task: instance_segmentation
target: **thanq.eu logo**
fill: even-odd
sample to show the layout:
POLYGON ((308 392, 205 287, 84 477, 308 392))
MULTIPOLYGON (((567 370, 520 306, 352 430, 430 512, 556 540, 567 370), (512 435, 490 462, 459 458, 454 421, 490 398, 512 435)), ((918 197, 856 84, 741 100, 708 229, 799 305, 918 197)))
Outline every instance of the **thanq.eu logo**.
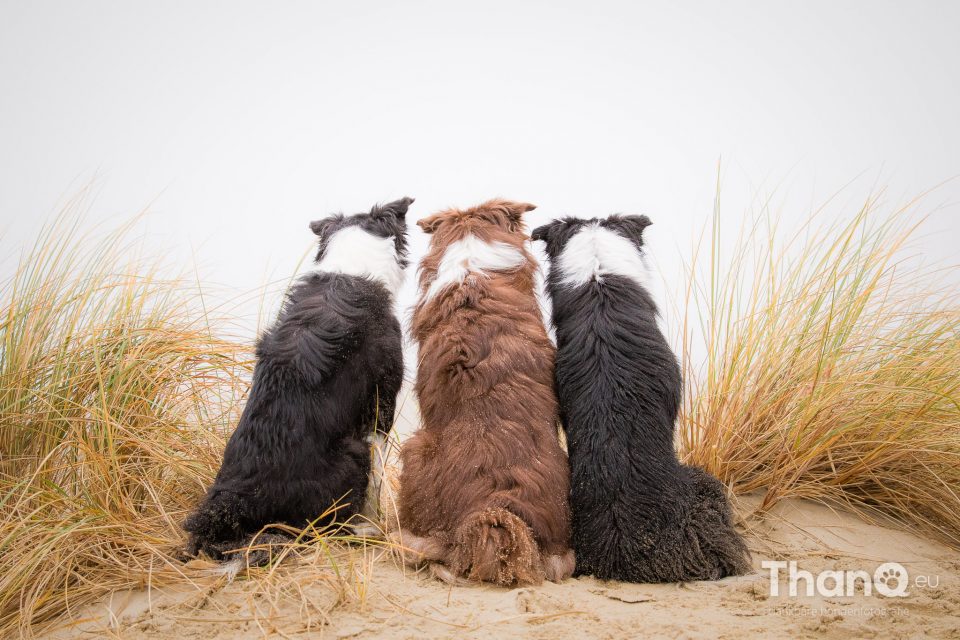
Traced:
MULTIPOLYGON (((777 561, 765 560, 760 565, 769 571, 771 597, 780 595, 780 571, 787 569, 788 595, 795 598, 798 594, 798 585, 803 582, 806 596, 812 596, 816 594, 826 597, 840 597, 857 595, 858 587, 865 596, 871 596, 874 592, 885 597, 905 597, 909 595, 910 578, 905 567, 897 562, 889 562, 879 565, 872 574, 862 570, 832 570, 822 571, 815 575, 809 571, 798 569, 796 561, 777 561)), ((937 587, 939 582, 939 576, 917 576, 913 584, 918 587, 937 587)))

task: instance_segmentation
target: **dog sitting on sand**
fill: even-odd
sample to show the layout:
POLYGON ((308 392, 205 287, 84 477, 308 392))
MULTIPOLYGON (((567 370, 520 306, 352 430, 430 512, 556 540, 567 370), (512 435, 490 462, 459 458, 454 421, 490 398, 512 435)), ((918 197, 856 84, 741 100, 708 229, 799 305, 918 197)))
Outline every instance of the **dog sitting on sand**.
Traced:
POLYGON ((399 506, 400 542, 407 563, 429 562, 435 575, 449 582, 482 581, 503 585, 538 584, 545 578, 558 582, 570 576, 574 568, 568 507, 569 467, 558 437, 556 399, 553 384, 554 347, 548 339, 534 291, 536 264, 526 248, 528 238, 521 219, 534 205, 494 199, 471 209, 443 211, 417 222, 431 236, 429 250, 420 265, 419 296, 411 325, 421 356, 416 385, 423 425, 402 447, 399 506))
POLYGON ((531 238, 544 241, 551 264, 546 286, 552 301, 552 318, 557 340, 556 383, 571 465, 571 512, 577 574, 634 582, 669 582, 718 579, 750 570, 749 553, 734 526, 722 483, 702 470, 679 463, 674 448, 674 425, 681 401, 682 383, 678 362, 657 326, 657 309, 646 287, 642 258, 643 230, 651 223, 646 216, 611 216, 605 219, 561 219, 535 229, 531 238))
POLYGON ((347 521, 363 507, 371 468, 371 442, 390 429, 403 374, 402 335, 392 299, 403 280, 407 251, 405 215, 413 199, 405 198, 353 216, 337 215, 311 223, 311 230, 320 238, 315 270, 302 278, 290 289, 276 323, 259 339, 251 392, 237 427, 226 446, 222 466, 202 502, 183 525, 190 535, 187 550, 192 556, 201 551, 218 559, 244 548, 265 525, 278 522, 300 528, 323 517, 318 526, 347 521))

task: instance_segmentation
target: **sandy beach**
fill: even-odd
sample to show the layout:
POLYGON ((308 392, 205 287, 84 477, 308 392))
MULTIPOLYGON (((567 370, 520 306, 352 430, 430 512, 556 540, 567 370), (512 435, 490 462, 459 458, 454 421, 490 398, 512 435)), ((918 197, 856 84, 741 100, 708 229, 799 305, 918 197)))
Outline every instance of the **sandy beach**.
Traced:
MULTIPOLYGON (((403 569, 389 550, 357 547, 350 552, 351 562, 339 564, 338 571, 354 575, 344 590, 321 552, 286 561, 269 580, 202 577, 210 565, 197 561, 188 566, 193 584, 116 594, 75 614, 73 621, 47 636, 64 640, 89 637, 222 639, 272 637, 377 638, 520 637, 551 639, 566 637, 627 638, 640 636, 686 638, 798 637, 819 638, 875 637, 879 638, 960 637, 960 553, 910 533, 870 524, 852 513, 802 500, 785 500, 763 517, 746 515, 747 539, 754 558, 754 574, 710 583, 664 584, 627 584, 584 578, 526 588, 450 587, 423 573, 403 569), (760 567, 763 560, 797 561, 800 571, 863 570, 871 573, 884 562, 898 562, 908 571, 909 583, 904 597, 866 596, 859 587, 855 596, 806 596, 801 581, 797 598, 790 596, 787 570, 781 571, 778 596, 771 595, 770 571, 760 567)), ((749 515, 760 501, 755 495, 737 501, 737 512, 749 515)))

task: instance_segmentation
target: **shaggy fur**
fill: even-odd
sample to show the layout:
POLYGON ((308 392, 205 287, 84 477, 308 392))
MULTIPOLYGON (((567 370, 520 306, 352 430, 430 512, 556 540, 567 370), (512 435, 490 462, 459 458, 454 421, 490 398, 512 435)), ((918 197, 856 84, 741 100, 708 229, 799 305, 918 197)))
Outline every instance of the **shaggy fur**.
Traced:
POLYGON ((277 322, 260 338, 251 392, 237 428, 229 440, 217 478, 199 507, 183 524, 190 537, 187 551, 192 555, 202 551, 215 558, 247 545, 253 535, 272 522, 300 527, 320 517, 336 504, 343 505, 318 524, 349 520, 363 505, 371 464, 369 440, 377 428, 389 430, 403 373, 401 329, 392 307, 392 287, 399 286, 406 260, 405 215, 412 199, 406 198, 351 217, 339 215, 311 223, 311 228, 319 237, 318 270, 300 279, 289 292, 277 322))
POLYGON ((569 546, 569 466, 559 443, 557 405, 553 385, 554 349, 546 334, 534 292, 536 265, 526 247, 527 237, 520 217, 534 205, 494 200, 469 210, 447 210, 417 222, 432 237, 429 250, 420 265, 420 297, 411 323, 421 358, 416 385, 423 425, 403 447, 399 515, 405 559, 414 564, 430 560, 435 575, 449 581, 484 581, 504 585, 541 583, 544 578, 560 582, 572 573, 575 561, 569 546))
POLYGON ((733 525, 722 483, 702 470, 679 463, 674 450, 674 424, 681 401, 682 381, 677 361, 656 324, 657 308, 643 284, 642 231, 651 222, 644 216, 614 216, 600 220, 562 219, 534 230, 532 239, 545 241, 551 265, 546 287, 551 297, 557 344, 556 380, 562 422, 566 432, 571 466, 573 538, 578 574, 635 582, 666 582, 713 579, 746 572, 750 568, 748 551, 733 525))

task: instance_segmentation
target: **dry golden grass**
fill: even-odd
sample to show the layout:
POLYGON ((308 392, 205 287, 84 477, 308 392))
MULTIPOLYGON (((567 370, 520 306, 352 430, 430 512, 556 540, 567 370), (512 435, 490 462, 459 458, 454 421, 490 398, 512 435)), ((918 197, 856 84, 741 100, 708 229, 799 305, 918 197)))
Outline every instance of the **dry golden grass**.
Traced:
MULTIPOLYGON (((201 561, 182 563, 177 552, 184 539, 179 524, 214 476, 224 444, 246 395, 252 363, 250 339, 230 339, 227 318, 214 319, 206 311, 198 285, 155 278, 151 263, 126 259, 137 253, 124 228, 97 242, 80 234, 79 217, 68 214, 47 229, 0 294, 0 636, 32 634, 112 592, 169 584, 187 585, 203 598, 226 582, 201 561)), ((732 260, 720 261, 719 220, 715 220, 708 269, 694 268, 688 292, 683 361, 687 387, 679 445, 687 460, 703 465, 740 491, 767 489, 766 508, 785 495, 842 501, 923 529, 960 545, 960 407, 958 391, 960 309, 956 298, 931 292, 932 276, 905 269, 898 261, 913 228, 907 211, 881 216, 871 202, 848 224, 819 226, 816 217, 785 247, 766 225, 748 227, 732 260), (702 334, 709 357, 702 371, 693 361, 694 345, 702 334)), ((280 554, 298 554, 297 571, 276 565, 248 572, 249 616, 266 634, 295 603, 300 629, 323 624, 335 607, 351 603, 362 607, 385 545, 363 542, 341 530, 306 531, 280 554)), ((384 490, 385 527, 395 526, 394 486, 384 490)), ((204 615, 237 617, 237 611, 215 610, 204 615)))
POLYGON ((243 396, 250 365, 249 347, 218 337, 199 308, 196 290, 181 282, 156 279, 145 265, 123 260, 132 249, 124 228, 95 243, 80 235, 78 215, 67 214, 46 228, 34 250, 23 258, 14 278, 4 286, 0 321, 0 636, 50 619, 110 591, 180 578, 182 571, 172 555, 180 539, 179 522, 212 477, 238 402, 243 396))
POLYGON ((766 490, 761 510, 788 496, 846 503, 868 514, 926 531, 957 547, 960 539, 960 298, 943 281, 957 280, 957 267, 937 272, 913 267, 906 248, 921 219, 909 207, 889 212, 872 199, 844 222, 824 222, 825 212, 812 217, 789 238, 777 230, 777 216, 761 215, 744 225, 731 257, 722 260, 719 209, 715 212, 707 256, 697 252, 709 265, 692 265, 683 335, 686 387, 679 446, 687 461, 704 466, 738 492, 766 490), (693 364, 697 344, 706 344, 706 363, 702 368, 693 364))

